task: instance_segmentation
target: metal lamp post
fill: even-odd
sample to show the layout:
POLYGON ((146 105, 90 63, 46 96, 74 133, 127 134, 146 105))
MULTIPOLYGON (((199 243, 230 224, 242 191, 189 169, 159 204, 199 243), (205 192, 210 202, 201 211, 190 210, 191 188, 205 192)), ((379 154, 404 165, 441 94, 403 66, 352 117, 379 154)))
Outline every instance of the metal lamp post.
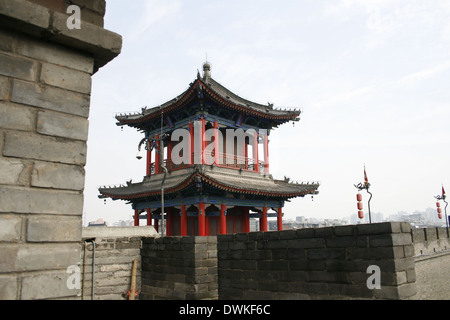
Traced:
POLYGON ((370 223, 372 223, 371 216, 370 206, 370 202, 372 198, 372 194, 369 190, 370 186, 370 184, 367 177, 365 167, 364 168, 364 183, 362 183, 362 182, 356 185, 353 185, 360 191, 365 189, 370 196, 369 200, 368 201, 369 222, 370 223))
POLYGON ((448 233, 449 223, 447 214, 447 210, 448 202, 446 201, 446 197, 445 192, 443 186, 442 188, 442 195, 439 195, 435 196, 435 199, 439 200, 437 201, 443 200, 445 204, 446 204, 444 208, 446 224, 447 231, 448 233))

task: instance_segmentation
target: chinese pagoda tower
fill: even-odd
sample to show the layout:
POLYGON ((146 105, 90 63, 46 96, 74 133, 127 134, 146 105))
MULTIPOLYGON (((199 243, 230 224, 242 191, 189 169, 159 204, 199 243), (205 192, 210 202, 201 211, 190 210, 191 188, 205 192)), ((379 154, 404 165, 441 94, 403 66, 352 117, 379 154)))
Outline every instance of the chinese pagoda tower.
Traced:
POLYGON ((269 158, 269 132, 286 122, 299 120, 300 111, 275 109, 272 104, 264 105, 242 99, 211 78, 211 65, 206 61, 203 66, 203 76, 198 72, 196 78, 183 93, 162 105, 150 109, 145 108, 139 113, 116 116, 118 126, 126 125, 135 128, 145 135, 138 145, 139 152, 146 150, 146 173, 142 182, 110 187, 100 187, 99 198, 128 201, 134 209, 134 225, 139 227, 141 218, 167 236, 203 236, 250 231, 250 218, 259 218, 259 231, 268 231, 268 217, 277 217, 277 229, 282 231, 283 203, 292 198, 318 194, 319 183, 292 183, 288 179, 275 180, 270 173, 269 158))

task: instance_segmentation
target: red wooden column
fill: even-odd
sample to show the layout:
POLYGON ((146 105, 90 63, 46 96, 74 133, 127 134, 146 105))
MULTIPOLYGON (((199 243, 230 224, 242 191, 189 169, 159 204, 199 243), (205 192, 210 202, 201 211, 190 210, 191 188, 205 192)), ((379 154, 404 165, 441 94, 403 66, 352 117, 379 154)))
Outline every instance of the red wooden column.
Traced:
POLYGON ((155 135, 156 144, 155 147, 155 171, 154 169, 155 174, 158 174, 160 171, 160 163, 161 159, 159 149, 160 146, 159 135, 155 135))
POLYGON ((135 209, 134 218, 134 226, 139 226, 139 210, 135 209))
POLYGON ((147 213, 147 226, 151 226, 152 224, 152 217, 151 208, 148 208, 146 209, 147 213))
POLYGON ((268 135, 267 131, 264 135, 264 155, 265 169, 265 173, 267 174, 271 173, 269 171, 269 147, 268 149, 269 142, 268 135))
POLYGON ((180 235, 183 236, 187 236, 187 214, 186 207, 187 206, 183 205, 181 207, 181 213, 180 230, 180 235))
POLYGON ((195 144, 194 127, 194 123, 192 122, 189 123, 190 142, 190 165, 194 164, 194 154, 195 148, 194 150, 195 144))
POLYGON ((214 123, 214 161, 215 165, 219 165, 219 135, 218 122, 217 119, 214 123))
POLYGON ((221 205, 220 218, 219 222, 220 224, 220 230, 219 234, 225 234, 227 233, 226 218, 225 212, 226 210, 226 205, 224 204, 221 205))
POLYGON ((154 221, 154 227, 157 233, 158 231, 159 233, 159 220, 155 218, 154 221))
POLYGON ((260 231, 267 231, 267 208, 265 205, 263 208, 263 211, 261 215, 260 222, 260 231))
POLYGON ((199 209, 198 216, 198 235, 200 236, 204 236, 206 235, 205 220, 205 203, 202 202, 198 204, 199 209))
POLYGON ((249 209, 248 207, 244 207, 243 210, 244 210, 243 215, 243 232, 247 232, 246 233, 250 232, 249 215, 249 209))
POLYGON ((258 146, 258 133, 255 131, 253 139, 253 157, 254 167, 254 171, 259 172, 259 163, 258 146))
POLYGON ((283 228, 282 223, 282 207, 279 207, 277 218, 277 227, 278 231, 282 231, 283 228))

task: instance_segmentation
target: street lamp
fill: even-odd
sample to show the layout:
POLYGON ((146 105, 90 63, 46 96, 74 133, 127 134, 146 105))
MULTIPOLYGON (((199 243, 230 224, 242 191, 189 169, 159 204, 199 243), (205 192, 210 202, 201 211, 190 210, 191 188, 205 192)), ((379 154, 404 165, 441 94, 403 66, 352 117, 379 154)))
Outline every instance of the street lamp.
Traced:
POLYGON ((446 204, 444 209, 445 215, 446 224, 447 232, 449 227, 447 213, 447 208, 448 204, 446 200, 446 196, 445 191, 442 185, 442 195, 439 195, 435 196, 435 199, 439 200, 437 201, 443 200, 445 204, 446 204))
POLYGON ((372 223, 371 216, 370 206, 370 202, 372 198, 372 193, 369 191, 370 185, 367 178, 365 167, 364 168, 364 183, 358 183, 357 185, 353 185, 360 191, 365 189, 370 196, 370 197, 368 201, 369 222, 370 223, 372 223))

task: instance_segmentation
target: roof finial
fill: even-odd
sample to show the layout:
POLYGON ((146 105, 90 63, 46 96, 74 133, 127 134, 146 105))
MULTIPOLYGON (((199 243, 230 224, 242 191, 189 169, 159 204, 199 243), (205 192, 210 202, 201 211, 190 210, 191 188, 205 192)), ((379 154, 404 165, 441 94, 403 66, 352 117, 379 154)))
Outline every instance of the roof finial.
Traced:
POLYGON ((211 77, 211 66, 207 59, 207 52, 206 55, 206 60, 203 65, 203 79, 205 80, 211 77))

